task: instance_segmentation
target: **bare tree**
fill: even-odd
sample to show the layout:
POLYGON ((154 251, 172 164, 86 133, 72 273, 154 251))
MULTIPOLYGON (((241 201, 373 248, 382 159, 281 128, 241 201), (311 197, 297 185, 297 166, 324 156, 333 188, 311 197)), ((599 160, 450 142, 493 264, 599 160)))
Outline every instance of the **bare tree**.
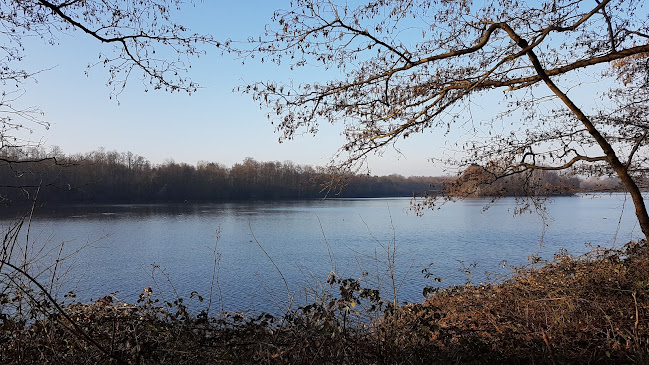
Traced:
POLYGON ((282 137, 288 139, 301 132, 317 132, 320 122, 343 123, 347 141, 338 156, 345 165, 356 165, 371 153, 377 153, 412 134, 430 130, 443 134, 462 127, 476 137, 462 140, 452 162, 459 166, 478 164, 497 177, 527 173, 536 170, 564 170, 617 176, 633 198, 642 232, 649 239, 649 218, 639 186, 647 169, 649 74, 649 20, 643 0, 555 0, 535 1, 505 0, 475 4, 470 1, 390 0, 369 1, 354 8, 328 0, 295 0, 290 10, 276 12, 264 38, 251 40, 249 48, 239 51, 243 57, 255 56, 293 68, 319 65, 333 72, 330 80, 298 84, 270 81, 251 84, 244 89, 263 105, 269 107, 282 137), (496 100, 501 111, 485 122, 471 115, 472 108, 485 100, 496 100), (593 101, 593 90, 599 90, 600 100, 593 101))

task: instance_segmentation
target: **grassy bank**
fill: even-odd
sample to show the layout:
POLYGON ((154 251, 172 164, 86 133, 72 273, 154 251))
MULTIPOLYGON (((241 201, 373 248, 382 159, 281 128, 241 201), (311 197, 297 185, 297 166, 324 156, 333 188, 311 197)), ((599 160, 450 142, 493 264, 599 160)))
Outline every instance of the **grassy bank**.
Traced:
POLYGON ((118 303, 109 296, 91 304, 75 304, 64 306, 64 316, 43 299, 41 310, 51 314, 29 323, 16 316, 4 315, 0 327, 0 363, 18 364, 39 363, 118 363, 141 364, 174 363, 320 363, 389 364, 398 363, 483 364, 487 363, 540 364, 637 364, 649 364, 649 247, 644 243, 631 243, 620 250, 596 250, 579 257, 558 254, 551 263, 520 268, 507 280, 497 284, 460 286, 441 290, 422 303, 402 305, 396 308, 381 300, 377 292, 363 287, 355 280, 330 277, 333 295, 279 317, 254 313, 230 313, 190 315, 182 301, 160 304, 150 290, 145 290, 136 304, 118 303))

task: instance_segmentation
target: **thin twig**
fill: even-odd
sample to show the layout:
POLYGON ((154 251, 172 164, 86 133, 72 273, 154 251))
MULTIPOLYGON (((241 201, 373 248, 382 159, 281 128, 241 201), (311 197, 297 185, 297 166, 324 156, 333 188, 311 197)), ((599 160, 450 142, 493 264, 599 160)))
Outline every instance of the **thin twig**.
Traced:
POLYGON ((212 305, 214 284, 216 283, 219 294, 220 309, 221 313, 224 313, 224 306, 222 297, 222 293, 219 279, 220 267, 221 254, 217 250, 219 241, 220 241, 221 228, 219 227, 216 231, 216 236, 213 253, 214 260, 212 276, 209 297, 208 306, 206 311, 208 315, 212 305))
POLYGON ((292 296, 286 279, 282 272, 276 264, 272 258, 263 247, 257 239, 252 229, 251 223, 249 221, 249 227, 250 233, 253 239, 258 246, 269 260, 281 277, 284 283, 287 294, 288 302, 287 310, 290 308, 293 300, 293 296, 292 296))

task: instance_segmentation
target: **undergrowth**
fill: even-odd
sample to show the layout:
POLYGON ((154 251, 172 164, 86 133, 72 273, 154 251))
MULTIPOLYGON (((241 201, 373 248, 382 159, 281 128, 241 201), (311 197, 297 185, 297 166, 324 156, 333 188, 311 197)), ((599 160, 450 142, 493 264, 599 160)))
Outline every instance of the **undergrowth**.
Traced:
POLYGON ((382 300, 378 291, 363 287, 360 280, 330 276, 327 282, 332 287, 329 296, 280 316, 258 313, 189 314, 185 303, 179 299, 170 303, 158 301, 150 288, 144 290, 137 303, 122 303, 109 296, 90 304, 68 304, 59 311, 42 297, 44 308, 39 318, 27 322, 16 310, 6 310, 15 298, 6 294, 0 305, 0 363, 13 364, 106 363, 123 364, 310 363, 392 364, 397 363, 482 364, 491 363, 532 364, 649 364, 649 248, 644 242, 632 243, 619 250, 597 249, 578 257, 561 254, 542 267, 532 265, 516 269, 511 277, 501 283, 457 286, 438 290, 422 303, 394 306, 392 302, 382 300))

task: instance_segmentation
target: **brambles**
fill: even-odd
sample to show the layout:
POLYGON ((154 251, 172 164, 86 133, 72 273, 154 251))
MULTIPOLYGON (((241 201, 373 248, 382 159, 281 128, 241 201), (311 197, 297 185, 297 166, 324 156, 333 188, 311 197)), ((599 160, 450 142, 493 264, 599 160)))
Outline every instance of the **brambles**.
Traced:
POLYGON ((645 363, 649 357, 649 330, 647 326, 649 301, 645 275, 649 267, 649 261, 644 242, 632 243, 621 250, 598 249, 578 258, 565 254, 557 255, 552 262, 540 268, 528 267, 518 268, 513 276, 502 284, 472 285, 450 288, 432 296, 425 303, 399 308, 405 314, 397 332, 411 332, 416 336, 400 338, 400 346, 414 349, 434 345, 437 353, 434 358, 449 360, 454 359, 460 363, 474 362, 481 363, 515 362, 528 363, 645 363))

